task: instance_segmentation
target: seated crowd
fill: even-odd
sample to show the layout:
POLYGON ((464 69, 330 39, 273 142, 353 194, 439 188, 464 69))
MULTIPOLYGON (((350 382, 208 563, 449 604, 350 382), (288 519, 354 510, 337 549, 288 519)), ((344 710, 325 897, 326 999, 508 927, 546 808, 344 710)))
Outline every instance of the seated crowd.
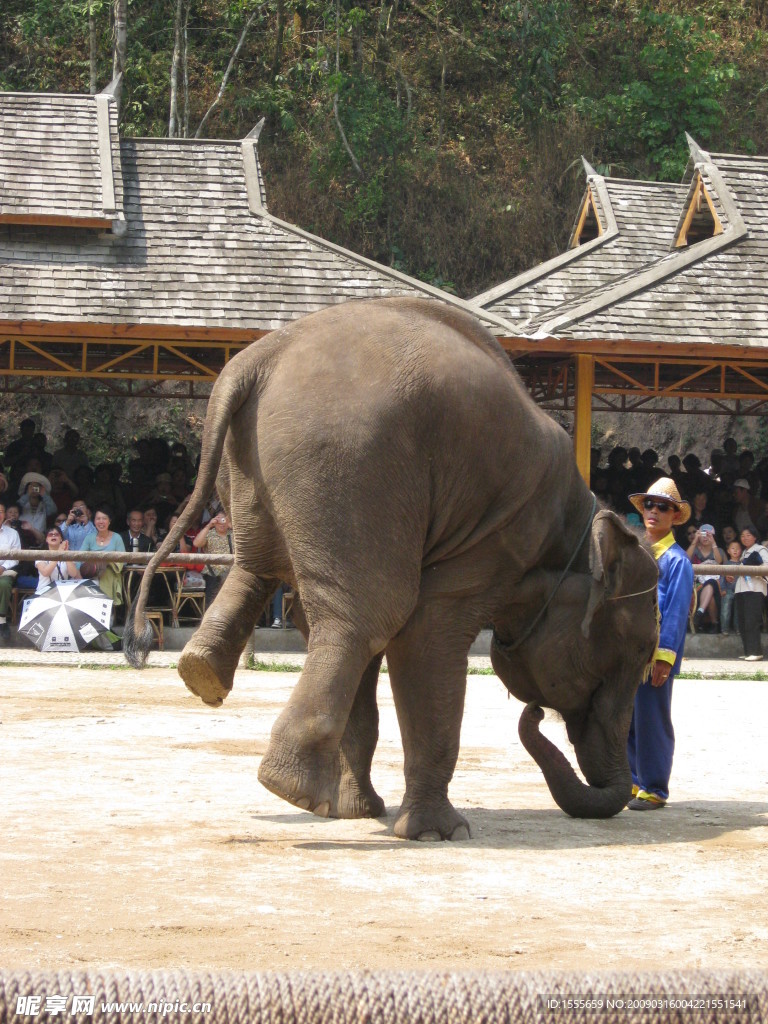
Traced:
MULTIPOLYGON (((8 550, 25 549, 150 552, 156 549, 190 498, 197 468, 185 445, 147 437, 136 442, 136 453, 125 469, 114 461, 93 466, 77 429, 66 429, 61 448, 50 453, 46 436, 36 430, 34 419, 21 422, 18 436, 6 443, 0 462, 0 548, 8 550)), ((0 642, 7 642, 10 635, 8 618, 13 588, 17 586, 39 593, 60 579, 95 578, 100 588, 111 598, 116 609, 125 603, 122 567, 115 563, 50 561, 42 558, 33 562, 0 561, 0 642)), ((187 532, 177 549, 187 553, 196 549, 218 553, 232 550, 231 526, 215 493, 195 525, 187 532)), ((212 600, 226 576, 227 567, 211 566, 202 569, 207 600, 212 600)))
POLYGON ((658 479, 667 477, 673 480, 680 494, 691 506, 691 518, 676 531, 676 538, 694 564, 713 563, 725 569, 694 577, 696 601, 692 622, 695 632, 726 634, 736 630, 741 634, 746 656, 755 661, 760 653, 759 633, 762 626, 767 587, 765 577, 735 577, 727 573, 728 564, 768 565, 768 472, 768 455, 757 461, 751 450, 739 451, 735 439, 727 437, 721 449, 712 450, 706 469, 695 453, 668 456, 666 466, 660 465, 658 453, 651 449, 615 447, 608 455, 606 465, 601 465, 601 450, 592 448, 591 488, 604 505, 625 516, 630 524, 641 526, 641 520, 629 501, 629 494, 644 492, 658 479))

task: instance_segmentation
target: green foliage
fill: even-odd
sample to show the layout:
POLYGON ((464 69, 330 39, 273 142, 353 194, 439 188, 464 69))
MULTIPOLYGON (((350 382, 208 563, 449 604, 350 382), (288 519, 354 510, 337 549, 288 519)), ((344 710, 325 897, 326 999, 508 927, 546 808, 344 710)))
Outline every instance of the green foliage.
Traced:
POLYGON ((397 188, 398 180, 405 170, 401 160, 411 147, 412 139, 402 114, 384 88, 374 78, 330 75, 325 103, 318 111, 314 124, 327 141, 313 152, 313 167, 315 179, 320 188, 334 188, 343 205, 344 216, 348 223, 358 223, 363 227, 376 223, 386 213, 388 200, 397 188), (333 116, 333 94, 338 96, 338 113, 348 144, 363 171, 361 177, 356 174, 333 116))
POLYGON ((634 34, 647 41, 636 53, 630 48, 620 56, 627 76, 620 89, 598 98, 575 95, 572 86, 564 92, 576 110, 587 116, 596 127, 602 128, 605 148, 600 155, 605 159, 633 152, 633 164, 646 164, 650 174, 664 180, 678 180, 689 156, 683 135, 686 130, 705 145, 722 129, 725 115, 724 99, 739 74, 734 64, 719 58, 718 51, 721 40, 717 33, 708 28, 703 16, 682 15, 642 8, 633 20, 634 34))
MULTIPOLYGON (((768 30, 763 0, 595 0, 587 5, 576 0, 421 0, 417 3, 320 0, 182 0, 188 15, 187 73, 189 129, 192 136, 215 99, 246 21, 255 16, 220 100, 204 128, 208 137, 243 138, 262 115, 268 119, 259 146, 272 211, 310 230, 420 278, 470 296, 547 258, 565 246, 582 184, 579 155, 611 173, 678 180, 687 156, 685 129, 706 147, 768 152, 768 30), (282 39, 278 46, 278 10, 284 13, 282 39)), ((0 89, 86 92, 89 81, 89 8, 96 25, 98 87, 106 86, 112 75, 112 0, 2 0, 0 7, 0 89)), ((125 135, 167 134, 176 0, 129 0, 127 62, 120 127, 125 135)))
POLYGON ((516 95, 519 119, 538 118, 552 113, 557 107, 560 89, 560 79, 569 50, 569 44, 572 37, 572 23, 573 13, 571 0, 515 0, 501 5, 499 41, 508 48, 508 62, 516 95))

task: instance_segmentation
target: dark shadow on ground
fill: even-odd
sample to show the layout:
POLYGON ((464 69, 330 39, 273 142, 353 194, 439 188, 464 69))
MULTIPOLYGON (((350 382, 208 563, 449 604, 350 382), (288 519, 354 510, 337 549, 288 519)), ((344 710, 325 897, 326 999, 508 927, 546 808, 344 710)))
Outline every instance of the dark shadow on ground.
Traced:
MULTIPOLYGON (((662 810, 642 813, 625 810, 613 818, 600 820, 572 819, 558 809, 517 809, 457 808, 469 820, 472 832, 468 845, 496 849, 586 849, 606 847, 636 847, 684 843, 699 844, 718 839, 729 834, 768 828, 768 801, 701 801, 672 802, 662 810)), ((278 815, 254 815, 256 821, 296 826, 297 833, 309 819, 324 831, 326 838, 296 841, 295 848, 321 851, 343 849, 358 852, 380 850, 388 835, 394 847, 403 846, 405 841, 395 838, 393 832, 397 808, 389 807, 385 818, 378 819, 380 839, 371 840, 369 834, 362 841, 333 839, 335 819, 309 818, 299 810, 278 815)), ((229 838, 228 843, 269 843, 269 839, 242 836, 229 838)), ((432 843, 407 845, 428 848, 432 843)), ((765 838, 756 839, 756 844, 768 840, 768 831, 765 838)))

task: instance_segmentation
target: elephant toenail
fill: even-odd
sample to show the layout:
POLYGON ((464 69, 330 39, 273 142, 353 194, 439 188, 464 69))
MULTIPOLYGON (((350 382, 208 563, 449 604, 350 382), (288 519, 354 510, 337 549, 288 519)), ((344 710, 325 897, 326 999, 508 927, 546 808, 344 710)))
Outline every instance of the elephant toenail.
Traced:
POLYGON ((318 816, 326 818, 329 816, 330 808, 330 804, 328 801, 324 801, 319 804, 315 808, 313 813, 318 816))
POLYGON ((467 840, 471 838, 470 830, 467 826, 462 824, 455 828, 450 837, 450 841, 460 841, 467 840))
POLYGON ((422 833, 417 837, 419 842, 438 842, 442 841, 442 836, 438 831, 430 830, 422 833))
POLYGON ((303 810, 309 810, 310 806, 310 799, 306 797, 296 800, 296 806, 303 810))

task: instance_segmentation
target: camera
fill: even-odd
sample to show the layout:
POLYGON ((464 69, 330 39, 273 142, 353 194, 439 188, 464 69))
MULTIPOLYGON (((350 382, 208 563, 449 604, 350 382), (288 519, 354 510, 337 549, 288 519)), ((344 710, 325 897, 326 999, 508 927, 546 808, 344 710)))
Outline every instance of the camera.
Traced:
POLYGON ((82 510, 76 508, 71 510, 71 515, 76 519, 82 518, 83 514, 82 510))

